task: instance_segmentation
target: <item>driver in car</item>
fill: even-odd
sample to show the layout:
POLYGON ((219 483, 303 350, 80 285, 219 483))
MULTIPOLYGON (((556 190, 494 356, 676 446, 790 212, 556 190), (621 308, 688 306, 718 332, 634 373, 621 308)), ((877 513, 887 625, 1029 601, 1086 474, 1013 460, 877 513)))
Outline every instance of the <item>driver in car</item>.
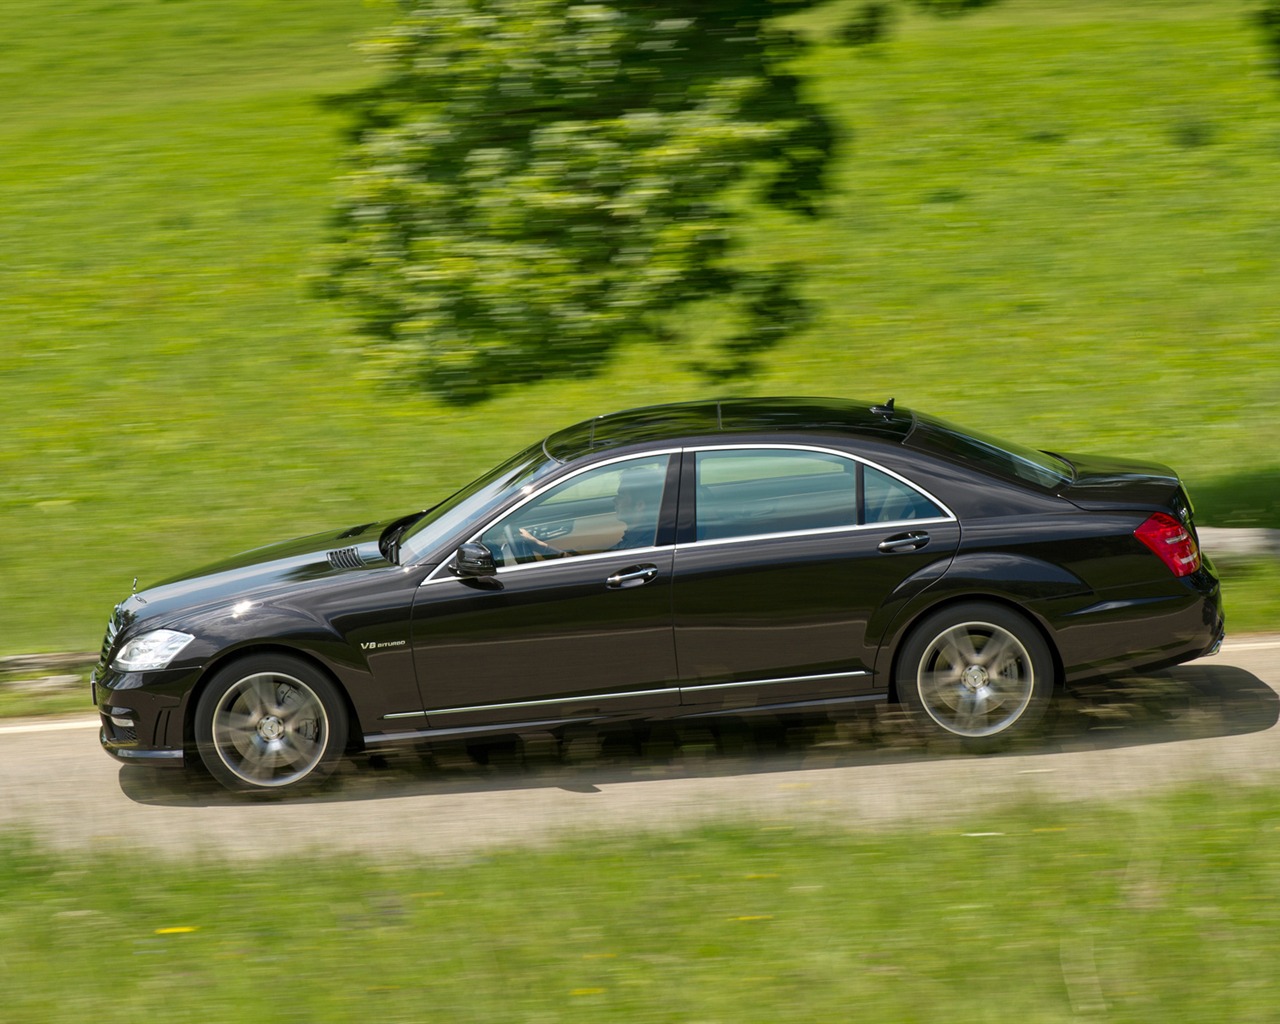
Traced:
MULTIPOLYGON (((625 528, 619 540, 604 551, 617 551, 652 546, 656 533, 658 506, 663 486, 663 473, 652 466, 627 470, 621 476, 614 502, 615 513, 625 528)), ((594 553, 568 549, 561 549, 521 527, 518 532, 537 557, 547 559, 589 553, 594 553)))

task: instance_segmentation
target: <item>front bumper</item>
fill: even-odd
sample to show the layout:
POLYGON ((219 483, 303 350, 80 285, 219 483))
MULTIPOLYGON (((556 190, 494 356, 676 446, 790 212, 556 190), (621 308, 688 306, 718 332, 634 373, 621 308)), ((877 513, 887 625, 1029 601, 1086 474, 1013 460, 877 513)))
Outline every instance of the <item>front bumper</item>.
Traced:
POLYGON ((123 763, 181 766, 184 762, 186 698, 199 676, 199 669, 184 669, 142 673, 121 673, 99 666, 91 677, 93 700, 101 718, 100 742, 105 752, 123 763))

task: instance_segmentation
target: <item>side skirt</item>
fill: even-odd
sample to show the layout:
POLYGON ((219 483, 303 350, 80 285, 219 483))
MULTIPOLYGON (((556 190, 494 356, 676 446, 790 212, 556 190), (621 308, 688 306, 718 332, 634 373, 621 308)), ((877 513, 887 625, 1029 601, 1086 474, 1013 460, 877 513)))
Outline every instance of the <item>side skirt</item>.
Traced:
POLYGON ((366 751, 409 742, 425 742, 527 733, 557 732, 570 726, 602 726, 626 722, 730 720, 759 715, 820 715, 887 700, 887 691, 854 696, 714 710, 694 710, 678 707, 645 715, 627 714, 541 719, 468 727, 425 729, 391 733, 383 732, 367 734, 363 738, 366 751))

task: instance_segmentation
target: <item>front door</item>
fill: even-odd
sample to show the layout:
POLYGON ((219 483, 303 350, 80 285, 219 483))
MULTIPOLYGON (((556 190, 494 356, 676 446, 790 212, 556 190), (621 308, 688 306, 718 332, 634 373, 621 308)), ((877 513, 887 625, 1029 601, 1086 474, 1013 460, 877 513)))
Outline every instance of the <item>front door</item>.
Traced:
POLYGON ((470 580, 443 573, 420 587, 414 605, 413 639, 415 666, 430 729, 508 723, 552 723, 571 718, 601 717, 679 703, 671 611, 672 556, 671 527, 662 520, 674 516, 674 485, 669 505, 663 503, 669 455, 620 460, 590 469, 546 487, 474 538, 492 551, 499 566, 497 576, 470 580))

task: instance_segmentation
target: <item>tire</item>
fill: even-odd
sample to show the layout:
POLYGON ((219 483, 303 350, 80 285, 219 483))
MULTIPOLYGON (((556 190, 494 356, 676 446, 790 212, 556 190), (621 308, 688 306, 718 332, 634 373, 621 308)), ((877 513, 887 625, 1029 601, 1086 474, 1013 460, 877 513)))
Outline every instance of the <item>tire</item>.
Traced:
POLYGON ((929 732, 958 739, 965 748, 977 753, 1001 748, 1014 738, 1030 733, 1041 721, 1051 701, 1054 687, 1054 664, 1047 644, 1037 629, 1021 615, 1002 606, 977 602, 951 606, 925 618, 909 635, 901 650, 895 679, 899 699, 929 732))
POLYGON ((332 682, 317 667, 289 655, 257 655, 238 661, 219 670, 199 698, 194 721, 196 744, 202 762, 214 778, 230 790, 270 794, 295 793, 319 784, 333 771, 344 750, 348 734, 348 717, 343 699, 332 682))

